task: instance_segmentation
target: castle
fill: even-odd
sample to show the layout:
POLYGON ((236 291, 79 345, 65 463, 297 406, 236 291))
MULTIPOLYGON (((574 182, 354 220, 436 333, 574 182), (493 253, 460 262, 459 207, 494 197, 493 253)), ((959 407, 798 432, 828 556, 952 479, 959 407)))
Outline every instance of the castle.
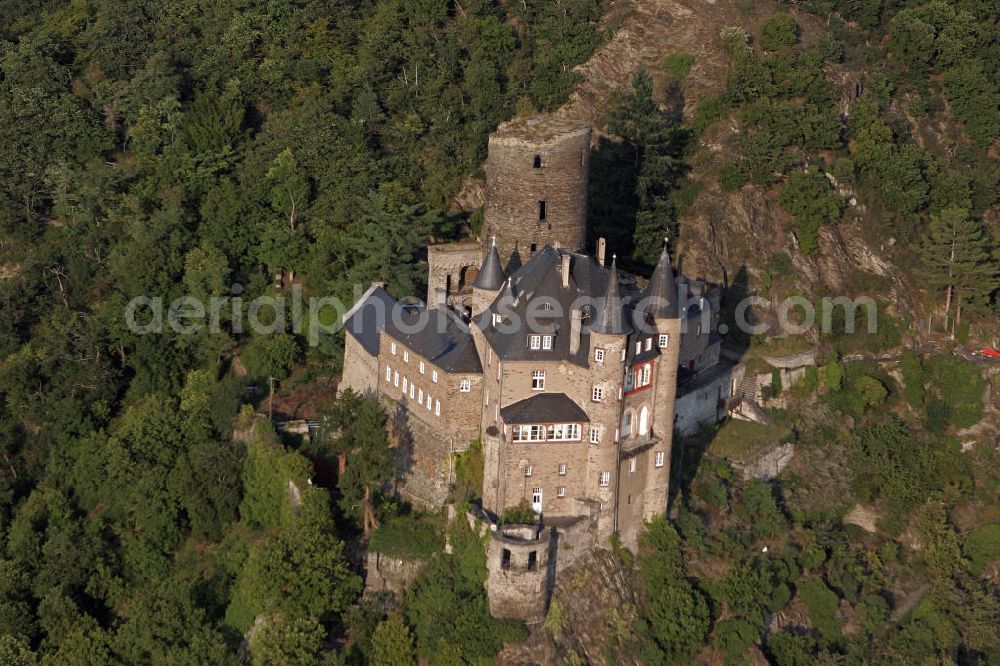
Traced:
MULTIPOLYGON (((430 246, 427 306, 395 301, 380 284, 374 284, 344 316, 346 335, 342 388, 377 395, 393 407, 396 419, 410 433, 413 462, 403 491, 423 504, 440 504, 452 479, 452 458, 481 436, 484 460, 482 498, 483 515, 494 517, 525 503, 567 537, 576 525, 596 543, 607 543, 613 534, 634 550, 644 521, 666 511, 679 374, 688 394, 706 393, 705 386, 684 381, 719 364, 718 294, 701 283, 676 276, 665 246, 646 288, 619 275, 614 256, 608 263, 603 239, 598 241, 595 256, 584 254, 591 129, 540 116, 504 123, 489 139, 482 241, 430 246)), ((548 534, 529 529, 514 533, 501 529, 497 534, 490 573, 517 570, 543 576, 553 552, 548 534), (517 544, 526 552, 520 563, 517 544)), ((721 403, 735 391, 735 379, 717 371, 709 386, 707 421, 717 418, 721 403)))

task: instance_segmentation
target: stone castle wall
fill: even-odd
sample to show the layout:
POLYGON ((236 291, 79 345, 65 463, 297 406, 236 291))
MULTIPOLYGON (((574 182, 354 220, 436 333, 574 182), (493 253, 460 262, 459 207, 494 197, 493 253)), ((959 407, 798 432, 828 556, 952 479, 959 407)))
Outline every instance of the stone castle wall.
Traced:
POLYGON ((550 118, 537 116, 504 124, 489 139, 486 173, 486 198, 484 224, 481 237, 484 255, 494 234, 502 261, 506 264, 516 244, 524 262, 535 251, 549 244, 575 250, 582 249, 586 241, 586 221, 591 132, 590 127, 560 123, 550 118))

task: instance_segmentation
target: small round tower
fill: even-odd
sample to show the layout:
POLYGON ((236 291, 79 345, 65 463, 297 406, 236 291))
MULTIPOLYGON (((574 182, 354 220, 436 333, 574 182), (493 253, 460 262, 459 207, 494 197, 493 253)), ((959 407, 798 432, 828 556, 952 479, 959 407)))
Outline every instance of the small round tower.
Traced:
POLYGON ((518 242, 524 261, 547 244, 572 250, 582 249, 586 241, 587 197, 589 174, 591 129, 588 125, 557 119, 547 115, 538 115, 503 123, 489 139, 487 164, 484 221, 482 236, 484 257, 494 234, 501 258, 505 265, 518 242))

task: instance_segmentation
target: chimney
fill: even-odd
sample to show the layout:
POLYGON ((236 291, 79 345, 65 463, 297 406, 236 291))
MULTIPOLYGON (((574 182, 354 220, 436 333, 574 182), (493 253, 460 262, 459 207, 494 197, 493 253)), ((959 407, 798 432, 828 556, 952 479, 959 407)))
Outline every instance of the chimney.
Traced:
POLYGON ((582 325, 582 311, 579 309, 573 309, 571 313, 570 343, 570 354, 577 354, 580 348, 582 325))
POLYGON ((603 236, 598 239, 597 250, 597 260, 599 264, 603 267, 605 265, 606 245, 606 240, 603 236))
POLYGON ((562 256, 561 272, 563 288, 569 288, 570 284, 570 264, 571 258, 568 253, 564 253, 562 256))

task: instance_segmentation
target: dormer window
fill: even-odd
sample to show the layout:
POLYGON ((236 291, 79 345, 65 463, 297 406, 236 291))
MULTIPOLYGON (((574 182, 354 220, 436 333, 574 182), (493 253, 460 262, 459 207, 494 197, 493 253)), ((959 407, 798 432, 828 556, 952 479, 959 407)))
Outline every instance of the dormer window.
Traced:
POLYGON ((642 349, 642 344, 641 340, 636 342, 635 352, 637 355, 641 353, 642 349))
POLYGON ((539 350, 541 347, 541 335, 529 335, 528 338, 529 345, 529 349, 534 350, 539 350))
POLYGON ((498 326, 502 323, 503 319, 502 320, 502 315, 494 313, 492 318, 494 327, 498 326))
POLYGON ((542 160, 541 155, 537 154, 535 154, 533 160, 533 168, 538 169, 540 169, 542 165, 542 160))
POLYGON ((645 341, 645 350, 649 352, 652 348, 652 338, 647 338, 645 341))
POLYGON ((546 335, 542 337, 542 350, 552 350, 553 335, 546 335))

